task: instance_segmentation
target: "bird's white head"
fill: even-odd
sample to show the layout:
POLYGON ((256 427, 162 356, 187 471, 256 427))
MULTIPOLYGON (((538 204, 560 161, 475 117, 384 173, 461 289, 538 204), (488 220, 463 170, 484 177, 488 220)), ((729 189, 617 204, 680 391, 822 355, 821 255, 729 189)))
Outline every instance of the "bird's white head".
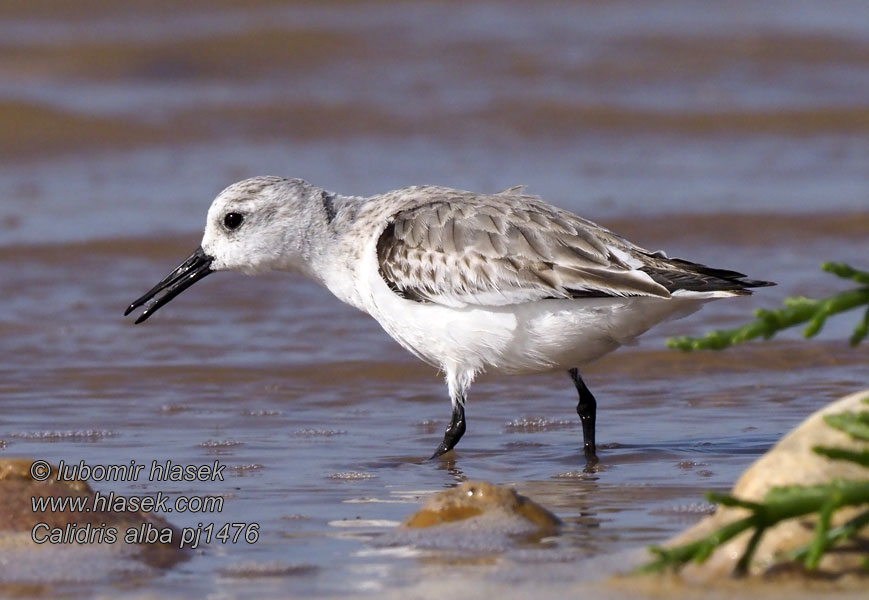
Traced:
POLYGON ((327 224, 332 221, 331 195, 301 180, 276 177, 256 177, 233 184, 218 194, 209 209, 202 244, 196 251, 154 287, 127 308, 126 315, 143 304, 147 306, 136 322, 140 323, 195 282, 216 271, 231 270, 252 274, 278 269, 309 274, 312 255, 325 246, 329 234, 327 224))
POLYGON ((322 231, 323 227, 311 228, 313 220, 323 220, 320 214, 323 210, 320 195, 322 191, 302 180, 276 177, 256 177, 230 185, 216 197, 209 209, 201 247, 205 255, 211 258, 210 268, 215 271, 230 270, 254 274, 276 269, 299 271, 305 270, 311 243, 312 231, 322 231))

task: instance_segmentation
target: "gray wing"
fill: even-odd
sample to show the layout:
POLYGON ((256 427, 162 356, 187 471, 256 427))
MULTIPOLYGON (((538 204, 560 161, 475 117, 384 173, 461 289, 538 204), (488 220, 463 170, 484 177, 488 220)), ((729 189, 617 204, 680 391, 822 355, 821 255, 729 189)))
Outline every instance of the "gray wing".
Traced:
POLYGON ((381 275, 393 291, 409 299, 453 306, 517 304, 541 299, 614 296, 641 296, 670 297, 668 290, 640 268, 644 263, 636 257, 637 248, 614 234, 576 216, 551 206, 534 197, 517 195, 514 190, 494 195, 484 196, 440 188, 425 190, 433 199, 395 213, 378 240, 377 251, 381 275))

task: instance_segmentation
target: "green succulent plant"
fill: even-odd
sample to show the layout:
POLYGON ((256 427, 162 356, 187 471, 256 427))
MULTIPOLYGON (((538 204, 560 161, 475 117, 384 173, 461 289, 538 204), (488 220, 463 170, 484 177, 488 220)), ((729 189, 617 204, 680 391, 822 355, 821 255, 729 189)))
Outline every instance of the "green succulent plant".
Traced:
POLYGON ((711 331, 701 338, 689 337, 671 338, 667 340, 668 347, 685 351, 702 350, 721 350, 760 337, 768 339, 780 331, 805 323, 809 323, 803 333, 806 338, 816 335, 822 328, 828 317, 866 305, 867 309, 850 338, 850 345, 857 346, 869 333, 869 272, 859 270, 843 263, 826 262, 820 266, 823 270, 857 283, 857 287, 820 299, 801 297, 792 297, 785 299, 783 308, 776 310, 758 309, 755 313, 756 320, 734 329, 711 331))
MULTIPOLYGON (((866 478, 858 480, 835 479, 823 485, 775 487, 769 490, 761 502, 750 502, 727 494, 707 493, 707 499, 723 506, 745 508, 748 515, 723 526, 706 537, 687 544, 669 548, 657 546, 649 548, 655 559, 639 568, 642 573, 680 568, 690 562, 702 563, 720 546, 742 532, 753 531, 746 547, 735 568, 736 576, 747 573, 755 552, 765 532, 782 521, 814 514, 817 518, 813 537, 809 543, 779 557, 781 561, 800 562, 809 572, 817 569, 824 554, 834 547, 854 538, 869 525, 869 509, 863 510, 838 527, 831 528, 832 517, 840 508, 869 506, 869 470, 866 478)), ((734 329, 713 331, 700 338, 684 337, 667 340, 668 347, 685 351, 704 350, 720 350, 760 337, 768 339, 782 330, 806 323, 805 337, 812 337, 822 329, 828 317, 863 306, 869 306, 869 272, 858 270, 845 263, 823 263, 821 269, 856 283, 857 287, 820 299, 794 297, 786 299, 781 310, 756 310, 754 321, 734 329)), ((869 408, 864 410, 826 415, 823 421, 829 426, 844 432, 856 440, 869 442, 869 408)), ((852 462, 869 469, 869 449, 859 451, 818 445, 813 451, 832 460, 852 462)), ((852 346, 858 345, 869 334, 869 307, 849 339, 852 346)), ((863 565, 869 571, 869 554, 863 557, 863 565)), ((862 402, 869 405, 869 395, 862 402)))

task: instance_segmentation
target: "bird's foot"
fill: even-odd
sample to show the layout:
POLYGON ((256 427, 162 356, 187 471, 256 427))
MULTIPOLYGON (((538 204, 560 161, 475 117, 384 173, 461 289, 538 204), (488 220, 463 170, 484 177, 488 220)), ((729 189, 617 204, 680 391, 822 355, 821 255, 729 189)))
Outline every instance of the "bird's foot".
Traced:
POLYGON ((594 448, 585 447, 585 451, 584 452, 586 460, 586 465, 582 472, 588 473, 592 473, 597 471, 597 467, 599 460, 594 448))
POLYGON ((461 404, 457 403, 454 407, 450 424, 445 430, 444 437, 442 441, 430 459, 435 459, 450 451, 458 442, 465 433, 466 425, 465 421, 464 408, 461 404))

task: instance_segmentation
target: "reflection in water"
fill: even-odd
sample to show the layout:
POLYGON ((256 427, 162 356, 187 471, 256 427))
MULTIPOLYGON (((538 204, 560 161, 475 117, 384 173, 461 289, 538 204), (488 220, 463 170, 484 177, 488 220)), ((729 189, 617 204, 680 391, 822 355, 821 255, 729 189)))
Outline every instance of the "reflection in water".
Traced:
POLYGON ((446 471, 454 481, 449 487, 453 487, 463 482, 468 480, 468 478, 459 466, 457 466, 455 457, 441 457, 438 462, 437 469, 446 471))

